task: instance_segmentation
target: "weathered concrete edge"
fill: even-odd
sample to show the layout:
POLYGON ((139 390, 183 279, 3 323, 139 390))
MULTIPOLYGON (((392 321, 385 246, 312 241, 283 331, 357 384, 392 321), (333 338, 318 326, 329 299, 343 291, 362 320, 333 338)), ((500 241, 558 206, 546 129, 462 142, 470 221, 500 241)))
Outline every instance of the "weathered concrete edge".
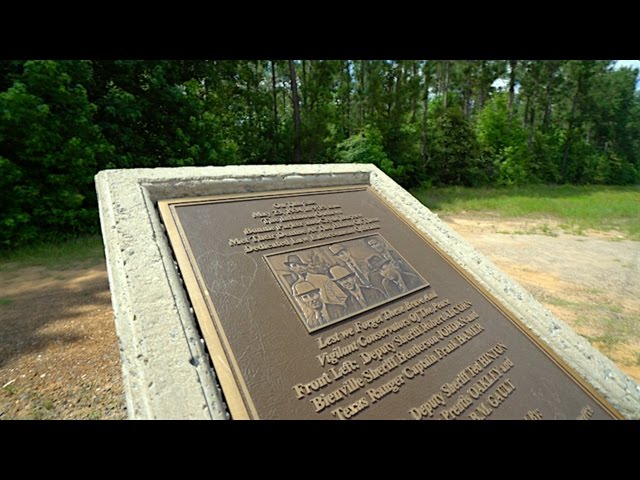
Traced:
POLYGON ((203 370, 208 368, 203 349, 196 336, 184 326, 194 322, 188 319, 190 314, 187 300, 167 247, 162 248, 164 242, 156 240, 163 230, 152 220, 142 187, 133 178, 116 180, 113 176, 97 174, 96 178, 102 230, 117 333, 120 343, 123 377, 129 419, 181 418, 226 418, 219 394, 210 395, 216 388, 210 373, 203 370), (166 312, 161 317, 157 312, 166 312), (167 323, 162 317, 171 319, 167 323))
MULTIPOLYGON (((157 199, 205 195, 367 183, 410 220, 494 296, 508 307, 523 323, 591 384, 627 418, 640 418, 640 386, 569 327, 550 313, 523 288, 502 272, 430 211, 373 165, 326 164, 322 165, 291 165, 248 167, 191 167, 168 169, 115 170, 101 172, 95 177, 100 201, 100 212, 111 286, 117 328, 121 343, 127 403, 131 418, 226 418, 214 377, 210 371, 195 328, 195 320, 189 310, 186 296, 174 267, 168 243, 162 232, 153 204, 157 199), (126 248, 115 247, 123 239, 126 246, 132 234, 132 225, 125 222, 129 207, 134 207, 136 203, 145 206, 146 213, 137 211, 149 220, 145 232, 147 245, 156 244, 139 264, 154 267, 145 276, 164 282, 172 300, 171 314, 161 324, 179 324, 180 328, 169 329, 175 339, 177 329, 181 331, 187 345, 177 363, 159 364, 151 371, 144 362, 145 352, 157 356, 145 343, 146 336, 159 336, 155 346, 162 350, 168 328, 158 328, 159 323, 151 318, 159 305, 135 309, 130 300, 138 297, 137 284, 127 281, 127 269, 126 248), (172 387, 172 378, 181 378, 182 390, 191 399, 171 408, 167 405, 182 397, 172 387), (194 415, 193 402, 202 406, 201 415, 194 415), (156 269, 157 255, 161 260, 162 270, 156 269), (194 364, 201 368, 193 379, 194 364), (138 191, 140 196, 129 196, 126 192, 138 191), (149 384, 164 387, 152 390, 149 384)), ((140 248, 136 254, 147 251, 140 248)), ((138 241, 143 238, 134 233, 138 241)))

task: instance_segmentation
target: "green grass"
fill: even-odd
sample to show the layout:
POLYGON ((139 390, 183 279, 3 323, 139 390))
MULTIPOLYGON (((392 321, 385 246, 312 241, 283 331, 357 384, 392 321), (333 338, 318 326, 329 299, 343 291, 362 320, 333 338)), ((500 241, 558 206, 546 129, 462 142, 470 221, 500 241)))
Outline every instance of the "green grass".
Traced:
POLYGON ((584 336, 593 344, 598 344, 600 349, 606 353, 611 352, 612 349, 624 341, 624 339, 614 333, 608 333, 597 337, 584 336))
POLYGON ((46 243, 36 244, 17 249, 13 251, 0 253, 0 271, 11 271, 30 266, 42 266, 52 269, 58 270, 96 264, 104 260, 104 253, 102 239, 98 234, 58 243, 46 243))
POLYGON ((101 413, 98 411, 92 410, 89 414, 87 418, 89 420, 100 420, 101 418, 101 413))
POLYGON ((17 389, 13 386, 12 385, 8 385, 4 387, 3 386, 3 390, 7 392, 10 395, 14 395, 17 393, 17 389))
POLYGON ((584 303, 576 302, 569 301, 558 297, 549 296, 544 299, 550 304, 562 307, 566 307, 574 309, 577 307, 581 307, 584 306, 584 303))
POLYGON ((424 204, 435 212, 446 214, 469 212, 491 213, 506 218, 552 219, 560 222, 563 228, 574 233, 581 233, 584 229, 615 230, 622 232, 630 239, 640 240, 640 186, 559 186, 532 185, 519 187, 499 188, 470 188, 458 187, 413 189, 412 193, 424 204))
POLYGON ((11 299, 9 298, 0 298, 0 306, 7 306, 12 304, 13 303, 11 299))

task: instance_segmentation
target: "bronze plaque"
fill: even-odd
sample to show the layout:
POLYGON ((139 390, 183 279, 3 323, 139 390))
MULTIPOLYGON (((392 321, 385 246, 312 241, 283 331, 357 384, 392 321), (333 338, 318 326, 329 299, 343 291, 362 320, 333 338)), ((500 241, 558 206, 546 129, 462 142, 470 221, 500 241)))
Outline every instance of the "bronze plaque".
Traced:
POLYGON ((347 187, 159 201, 159 208, 233 419, 620 419, 620 414, 550 351, 529 334, 526 328, 381 198, 367 187, 347 187))

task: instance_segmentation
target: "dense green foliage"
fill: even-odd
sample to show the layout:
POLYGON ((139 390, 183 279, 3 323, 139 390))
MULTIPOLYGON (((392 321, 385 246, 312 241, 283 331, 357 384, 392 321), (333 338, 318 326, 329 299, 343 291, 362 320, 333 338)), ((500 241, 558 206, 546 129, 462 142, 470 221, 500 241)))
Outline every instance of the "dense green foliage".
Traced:
POLYGON ((638 71, 629 69, 614 70, 608 61, 371 61, 48 61, 0 61, 0 248, 95 232, 98 226, 93 177, 99 169, 201 165, 351 162, 374 163, 406 187, 421 185, 515 185, 531 183, 636 184, 640 167, 640 96, 636 89, 638 71))

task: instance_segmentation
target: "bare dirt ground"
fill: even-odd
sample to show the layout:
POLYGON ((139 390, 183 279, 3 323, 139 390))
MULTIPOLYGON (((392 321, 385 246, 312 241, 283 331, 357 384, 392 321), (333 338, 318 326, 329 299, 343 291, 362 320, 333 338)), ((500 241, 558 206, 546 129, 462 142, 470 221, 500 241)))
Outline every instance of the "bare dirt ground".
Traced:
POLYGON ((498 219, 490 215, 459 214, 443 218, 450 226, 512 278, 529 290, 535 298, 613 361, 626 373, 640 383, 640 242, 625 240, 622 233, 614 231, 586 231, 580 236, 563 233, 555 222, 547 220, 498 219))
MULTIPOLYGON (((58 270, 35 267, 0 272, 0 419, 126 419, 118 344, 112 314, 105 265, 100 263, 58 270)), ((528 289, 537 299, 617 364, 622 369, 640 383, 640 242, 625 240, 619 232, 586 231, 584 237, 561 233, 558 227, 549 221, 505 220, 490 215, 461 214, 442 218, 453 228, 509 275, 528 289)))
POLYGON ((111 308, 106 269, 103 264, 56 271, 37 266, 0 273, 0 419, 126 419, 117 339, 111 308))

